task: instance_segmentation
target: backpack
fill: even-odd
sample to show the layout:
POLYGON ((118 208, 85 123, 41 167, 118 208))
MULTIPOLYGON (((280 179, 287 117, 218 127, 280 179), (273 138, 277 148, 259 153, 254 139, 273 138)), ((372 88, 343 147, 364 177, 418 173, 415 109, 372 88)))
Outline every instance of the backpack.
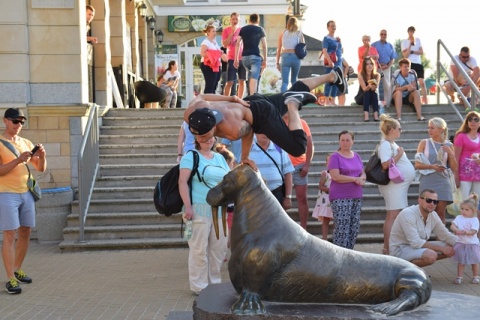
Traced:
MULTIPOLYGON (((154 190, 153 199, 155 207, 159 214, 162 214, 166 216, 170 216, 173 214, 181 212, 183 207, 183 201, 180 195, 178 183, 180 171, 179 163, 177 164, 164 175, 157 183, 154 190)), ((196 173, 198 177, 199 156, 197 152, 189 150, 193 152, 193 167, 188 182, 190 193, 190 199, 192 202, 192 179, 196 173)))

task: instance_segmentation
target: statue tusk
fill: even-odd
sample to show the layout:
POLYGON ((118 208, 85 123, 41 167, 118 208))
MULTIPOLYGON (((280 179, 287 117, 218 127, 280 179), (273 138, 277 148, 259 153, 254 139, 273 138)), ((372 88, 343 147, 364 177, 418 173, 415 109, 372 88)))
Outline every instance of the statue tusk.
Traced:
POLYGON ((217 240, 219 240, 219 232, 218 215, 218 208, 217 206, 213 207, 212 205, 212 215, 213 223, 217 240))
POLYGON ((227 231, 226 233, 227 228, 226 224, 227 212, 227 205, 223 205, 225 206, 222 206, 222 224, 225 238, 227 235, 227 231))

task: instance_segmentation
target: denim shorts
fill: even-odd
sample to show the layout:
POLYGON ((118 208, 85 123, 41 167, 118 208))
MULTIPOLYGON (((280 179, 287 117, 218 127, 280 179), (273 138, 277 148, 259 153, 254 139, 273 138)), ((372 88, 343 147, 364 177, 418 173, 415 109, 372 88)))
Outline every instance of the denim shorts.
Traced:
POLYGON ((293 179, 293 184, 296 185, 307 185, 308 183, 308 174, 303 177, 300 176, 301 169, 302 169, 304 164, 300 164, 294 167, 294 171, 292 175, 293 179))
POLYGON ((248 78, 250 79, 254 79, 258 80, 260 75, 261 68, 262 62, 262 58, 259 56, 254 55, 251 55, 247 56, 243 56, 242 59, 243 64, 246 70, 248 70, 248 78))
POLYGON ((24 193, 14 193, 4 192, 0 193, 0 230, 17 230, 20 226, 29 227, 35 227, 35 203, 32 194, 28 191, 24 193))

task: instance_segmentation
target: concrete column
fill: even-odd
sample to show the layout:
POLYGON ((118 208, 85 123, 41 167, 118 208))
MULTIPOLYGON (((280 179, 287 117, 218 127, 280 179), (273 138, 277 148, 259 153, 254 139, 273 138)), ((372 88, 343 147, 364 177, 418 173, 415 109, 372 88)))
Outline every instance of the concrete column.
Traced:
POLYGON ((110 10, 109 1, 101 0, 91 0, 90 3, 95 9, 95 17, 91 24, 92 35, 98 38, 98 42, 94 47, 95 86, 95 103, 104 106, 112 106, 112 90, 110 77, 113 76, 110 69, 111 65, 110 34, 110 10))

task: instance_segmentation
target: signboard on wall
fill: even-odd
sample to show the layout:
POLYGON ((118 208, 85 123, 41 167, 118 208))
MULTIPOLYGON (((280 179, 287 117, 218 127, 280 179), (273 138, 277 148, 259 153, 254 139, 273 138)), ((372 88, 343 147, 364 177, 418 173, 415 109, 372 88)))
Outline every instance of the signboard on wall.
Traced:
POLYGON ((259 86, 258 91, 262 94, 273 94, 281 92, 281 82, 282 84, 281 74, 276 65, 276 54, 277 48, 267 48, 267 56, 266 67, 263 72, 259 81, 259 86))
POLYGON ((163 45, 156 48, 158 49, 155 55, 155 67, 156 73, 155 71, 156 78, 160 75, 162 75, 168 66, 169 61, 175 60, 178 64, 179 62, 178 48, 177 45, 163 45))
MULTIPOLYGON (((173 16, 168 16, 168 32, 202 32, 208 24, 212 24, 215 26, 217 31, 222 31, 224 27, 230 26, 230 15, 199 15, 201 16, 193 15, 177 15, 173 16)), ((239 15, 239 26, 243 26, 248 24, 249 15, 239 15)), ((260 15, 260 25, 263 26, 263 17, 264 16, 260 15)))

